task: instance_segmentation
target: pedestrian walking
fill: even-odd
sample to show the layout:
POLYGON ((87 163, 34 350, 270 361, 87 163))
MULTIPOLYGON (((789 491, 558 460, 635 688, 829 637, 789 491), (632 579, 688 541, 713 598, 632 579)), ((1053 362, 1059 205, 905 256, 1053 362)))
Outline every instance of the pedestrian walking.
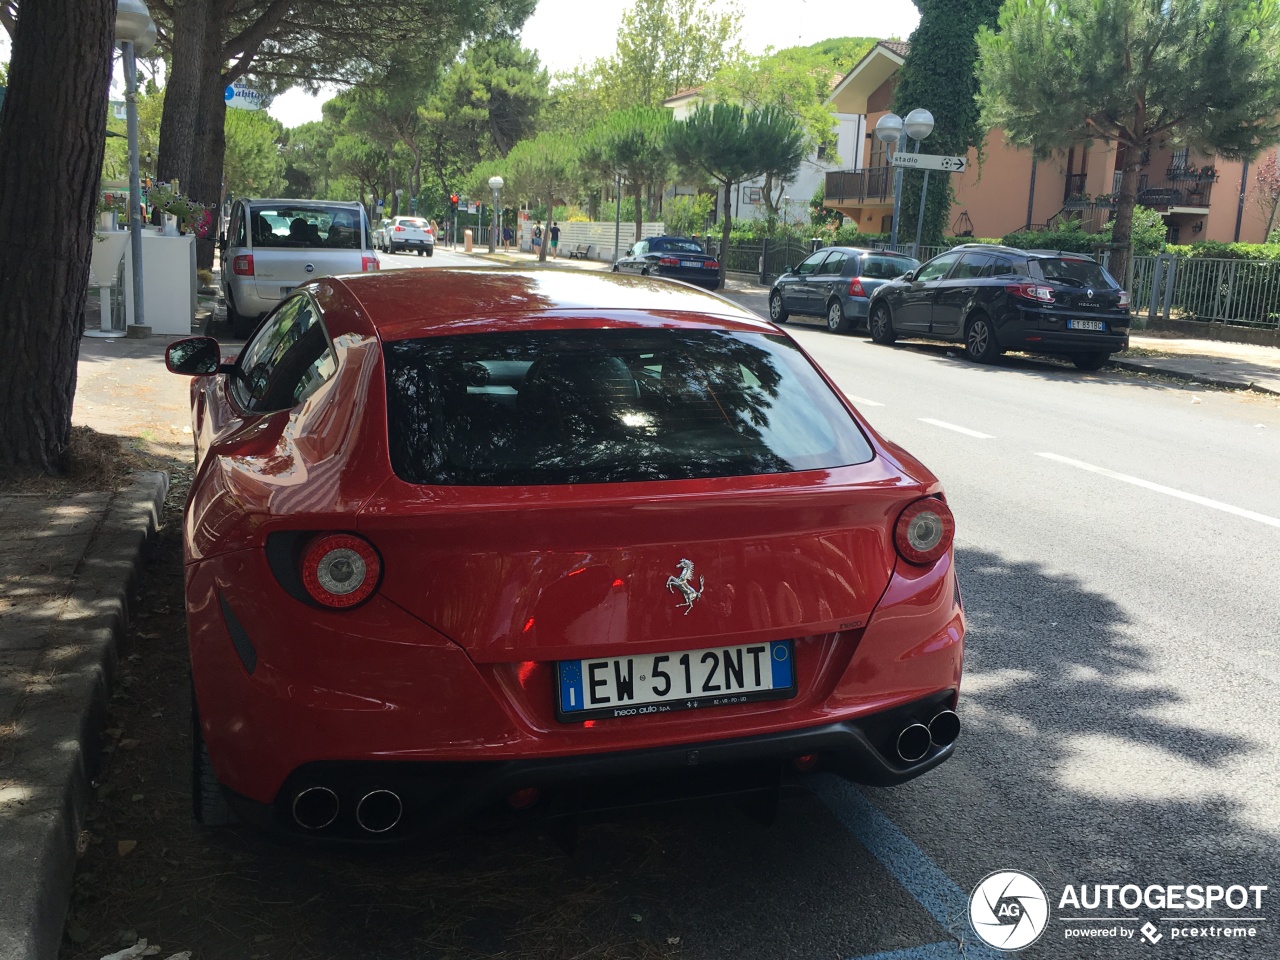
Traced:
POLYGON ((514 236, 512 228, 508 225, 504 225, 502 229, 502 240, 504 252, 509 252, 514 236))
POLYGON ((535 254, 540 252, 543 233, 540 221, 536 221, 532 236, 532 247, 535 254))
POLYGON ((549 228, 550 242, 550 248, 554 258, 558 259, 558 246, 560 233, 560 229, 554 220, 549 228))

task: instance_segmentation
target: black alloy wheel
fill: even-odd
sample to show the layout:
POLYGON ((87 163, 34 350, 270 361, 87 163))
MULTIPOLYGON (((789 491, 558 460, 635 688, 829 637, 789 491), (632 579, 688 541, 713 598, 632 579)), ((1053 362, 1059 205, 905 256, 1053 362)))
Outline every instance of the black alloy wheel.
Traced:
POLYGON ((790 315, 783 304, 780 291, 775 290, 770 296, 769 301, 769 312, 771 321, 777 324, 782 324, 786 323, 790 315))
POLYGON ((877 303, 872 311, 869 323, 870 338, 877 343, 888 345, 894 343, 897 338, 893 326, 889 307, 883 303, 877 303))
POLYGON ((978 314, 970 320, 966 333, 965 349, 969 358, 977 362, 987 364, 994 363, 1003 352, 998 343, 990 320, 985 314, 978 314))
POLYGON ((1109 362, 1111 355, 1110 351, 1095 351, 1090 353, 1076 354, 1071 358, 1074 365, 1080 370, 1091 371, 1099 370, 1109 362))
POLYGON ((842 334, 850 332, 852 325, 851 321, 845 315, 839 299, 832 301, 828 308, 827 315, 827 327, 830 332, 842 334))

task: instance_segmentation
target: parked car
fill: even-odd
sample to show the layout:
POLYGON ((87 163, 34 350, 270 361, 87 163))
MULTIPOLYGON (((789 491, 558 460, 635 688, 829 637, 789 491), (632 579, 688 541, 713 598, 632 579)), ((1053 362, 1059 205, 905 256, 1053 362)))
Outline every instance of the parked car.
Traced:
POLYGON ((883 283, 913 270, 920 265, 918 260, 897 253, 850 247, 831 247, 817 251, 793 268, 789 267, 774 283, 769 296, 770 318, 777 323, 785 323, 791 314, 805 314, 825 317, 831 332, 846 333, 856 328, 865 329, 870 295, 883 283))
POLYGON ((197 465, 184 519, 186 608, 193 683, 195 816, 209 825, 241 817, 298 836, 377 840, 440 831, 475 812, 531 807, 563 812, 608 790, 654 799, 704 791, 777 789, 780 772, 827 768, 857 782, 896 785, 938 766, 953 753, 965 621, 951 552, 954 522, 938 479, 900 447, 883 441, 797 344, 777 327, 717 297, 656 280, 568 271, 455 268, 333 278, 292 291, 230 364, 213 338, 187 338, 168 347, 168 368, 190 376, 197 465))
POLYGON ((886 345, 898 338, 917 337, 962 342, 969 357, 977 362, 993 363, 1006 349, 1069 357, 1080 370, 1101 369, 1113 353, 1127 348, 1130 323, 1130 296, 1096 261, 1084 254, 1046 250, 1024 250, 996 245, 964 244, 930 260, 912 272, 877 289, 870 300, 870 338, 886 345))
POLYGON ((654 276, 685 281, 713 291, 720 286, 719 261, 705 254, 697 240, 675 236, 660 236, 637 242, 613 265, 613 271, 644 276, 654 276))
POLYGON ((233 202, 227 231, 221 238, 221 283, 229 326, 236 337, 248 336, 261 316, 277 306, 294 288, 308 280, 336 274, 376 271, 380 266, 371 245, 369 226, 363 205, 357 202, 241 198, 233 202))
POLYGON ((391 223, 390 218, 383 218, 373 230, 372 239, 372 243, 375 250, 387 250, 387 230, 391 223))
POLYGON ((400 216, 392 219, 385 230, 384 248, 392 254, 405 249, 414 251, 420 256, 433 256, 435 239, 433 230, 429 222, 423 218, 408 216, 400 216))

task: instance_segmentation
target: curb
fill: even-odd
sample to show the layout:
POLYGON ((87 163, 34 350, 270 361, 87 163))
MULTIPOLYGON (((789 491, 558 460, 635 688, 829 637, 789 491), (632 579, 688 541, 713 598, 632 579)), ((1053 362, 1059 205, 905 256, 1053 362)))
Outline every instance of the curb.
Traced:
POLYGON ((1251 382, 1217 378, 1140 362, 1113 358, 1108 362, 1112 365, 1128 371, 1161 375, 1184 381, 1231 390, 1251 390, 1272 395, 1280 395, 1280 391, 1251 382))
POLYGON ((155 535, 170 480, 165 472, 140 472, 132 485, 116 493, 99 521, 79 563, 64 609, 71 612, 60 625, 57 639, 42 653, 38 677, 31 681, 19 706, 21 737, 15 750, 14 769, 22 771, 11 798, 0 807, 0 846, 8 869, 0 873, 0 959, 5 960, 54 960, 58 956, 77 858, 77 845, 98 756, 97 746, 116 660, 118 641, 128 623, 130 593, 136 584, 146 545, 155 535))

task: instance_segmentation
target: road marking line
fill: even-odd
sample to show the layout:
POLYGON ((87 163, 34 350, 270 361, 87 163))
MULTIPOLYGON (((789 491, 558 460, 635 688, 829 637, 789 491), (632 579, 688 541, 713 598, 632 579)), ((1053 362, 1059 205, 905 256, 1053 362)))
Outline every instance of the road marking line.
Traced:
POLYGON ((865 398, 860 397, 845 393, 845 397, 856 405, 879 407, 884 406, 885 404, 865 398))
POLYGON ((983 439, 995 439, 992 435, 987 434, 964 427, 935 419, 929 418, 918 418, 920 421, 976 438, 983 439))
POLYGON ((1275 527, 1280 528, 1280 519, 1194 494, 1188 493, 1155 483, 1052 453, 1042 452, 1038 456, 1054 461, 1062 463, 1181 499, 1275 527))
POLYGON ((859 959, 862 960, 934 960, 961 956, 960 944, 966 960, 994 960, 1005 955, 987 947, 971 935, 968 925, 969 896, 921 850, 859 790, 847 782, 830 774, 821 774, 813 779, 814 793, 867 851, 872 854, 917 903, 955 940, 942 944, 929 944, 859 959))

